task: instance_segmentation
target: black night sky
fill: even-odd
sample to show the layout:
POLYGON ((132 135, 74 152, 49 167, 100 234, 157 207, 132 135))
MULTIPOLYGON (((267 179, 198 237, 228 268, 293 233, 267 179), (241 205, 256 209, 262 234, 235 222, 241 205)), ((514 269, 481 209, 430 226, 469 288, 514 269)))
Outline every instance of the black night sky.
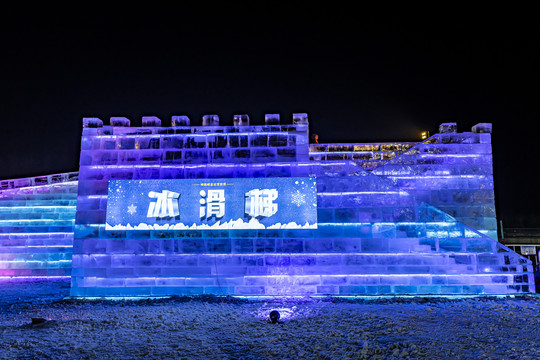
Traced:
POLYGON ((249 114, 253 125, 263 123, 264 113, 280 113, 282 122, 290 123, 293 112, 308 112, 311 133, 317 133, 321 142, 418 141, 422 129, 435 133, 442 122, 458 122, 458 131, 468 131, 478 122, 493 122, 493 139, 496 204, 505 227, 540 227, 540 193, 536 176, 540 142, 538 77, 540 26, 532 9, 427 9, 389 12, 347 7, 343 4, 316 6, 316 2, 302 2, 282 8, 273 2, 257 2, 257 5, 230 5, 217 7, 211 4, 171 9, 123 8, 66 8, 55 10, 48 8, 3 9, 1 33, 0 179, 34 176, 78 170, 82 117, 99 117, 107 123, 110 116, 126 116, 137 126, 144 115, 156 115, 168 126, 172 115, 188 115, 194 125, 200 125, 202 114, 219 114, 222 124, 232 124, 232 114, 249 114))

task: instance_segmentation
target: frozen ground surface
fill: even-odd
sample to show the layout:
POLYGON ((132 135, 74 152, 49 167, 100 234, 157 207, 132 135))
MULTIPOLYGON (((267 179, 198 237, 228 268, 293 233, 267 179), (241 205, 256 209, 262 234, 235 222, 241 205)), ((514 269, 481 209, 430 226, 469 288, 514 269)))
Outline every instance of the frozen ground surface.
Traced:
POLYGON ((317 300, 275 301, 249 301, 208 297, 199 299, 180 298, 134 301, 93 301, 63 300, 69 293, 69 282, 0 283, 0 359, 195 359, 324 359, 371 358, 390 359, 394 358, 469 359, 540 359, 540 298, 534 297, 496 299, 492 298, 457 300, 435 299, 401 299, 370 301, 317 300), (278 309, 285 319, 281 324, 269 324, 263 320, 272 309, 278 309), (31 325, 31 318, 38 317, 51 319, 41 324, 31 325))

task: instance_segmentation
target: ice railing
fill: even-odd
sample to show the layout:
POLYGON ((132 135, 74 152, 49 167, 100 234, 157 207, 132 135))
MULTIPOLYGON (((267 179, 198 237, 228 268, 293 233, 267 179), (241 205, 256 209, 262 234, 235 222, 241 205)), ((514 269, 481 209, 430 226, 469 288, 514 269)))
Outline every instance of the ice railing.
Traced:
POLYGON ((78 172, 68 172, 66 173, 53 174, 49 175, 32 177, 13 179, 4 180, 0 180, 0 192, 5 190, 21 188, 37 186, 52 185, 54 184, 78 181, 78 172))
POLYGON ((365 170, 371 170, 379 166, 381 162, 393 159, 400 154, 416 145, 416 142, 387 142, 383 143, 349 143, 327 144, 310 144, 309 151, 310 160, 315 161, 333 161, 348 160, 358 162, 365 170))
MULTIPOLYGON (((446 149, 445 146, 434 148, 428 146, 434 144, 446 145, 450 148, 458 144, 462 146, 466 144, 490 144, 491 124, 484 123, 480 123, 472 127, 472 132, 457 133, 457 125, 454 123, 445 123, 440 125, 438 133, 420 142, 390 142, 368 143, 349 143, 327 144, 310 144, 309 149, 310 160, 317 161, 330 161, 349 160, 354 161, 368 171, 376 169, 393 160, 401 155, 444 155, 446 149)), ((425 161, 429 164, 429 160, 422 159, 418 161, 425 161)))

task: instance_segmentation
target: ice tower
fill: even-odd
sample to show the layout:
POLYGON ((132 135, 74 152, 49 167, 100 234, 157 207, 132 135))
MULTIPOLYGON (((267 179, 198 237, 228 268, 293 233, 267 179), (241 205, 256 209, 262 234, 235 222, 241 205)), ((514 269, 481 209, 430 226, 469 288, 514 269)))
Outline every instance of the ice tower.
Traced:
MULTIPOLYGON (((266 115, 265 125, 250 125, 247 115, 234 116, 234 126, 220 126, 217 115, 205 115, 202 126, 191 126, 186 116, 173 116, 171 126, 164 127, 156 116, 143 118, 143 127, 131 127, 127 118, 112 118, 110 127, 95 118, 83 119, 77 211, 73 252, 72 296, 146 296, 206 294, 262 296, 287 295, 488 294, 526 293, 534 291, 531 262, 497 243, 493 186, 490 124, 478 124, 471 132, 457 133, 455 124, 442 124, 439 133, 420 143, 328 144, 308 145, 308 122, 306 114, 294 114, 292 125, 281 125, 278 115, 266 115), (286 183, 287 179, 313 179, 316 184, 316 225, 309 228, 283 228, 283 223, 264 226, 260 225, 282 210, 259 212, 258 228, 215 227, 227 206, 226 193, 228 184, 256 187, 259 179, 265 179, 264 190, 272 190, 272 184, 286 183), (193 194, 194 185, 210 187, 200 193, 201 213, 185 215, 182 205, 189 200, 199 206, 193 194), (208 215, 207 210, 214 216, 214 228, 197 227, 197 219, 181 226, 178 222, 208 215), (120 219, 124 213, 131 223, 106 227, 113 207, 120 219), (165 224, 133 226, 136 216, 164 220, 165 224), (130 204, 122 202, 122 187, 142 192, 130 204), (211 202, 213 207, 202 208, 211 202)), ((299 192, 284 206, 303 204, 306 194, 299 192)), ((276 198, 268 192, 267 206, 276 198)), ((292 220, 305 212, 287 216, 292 220)))

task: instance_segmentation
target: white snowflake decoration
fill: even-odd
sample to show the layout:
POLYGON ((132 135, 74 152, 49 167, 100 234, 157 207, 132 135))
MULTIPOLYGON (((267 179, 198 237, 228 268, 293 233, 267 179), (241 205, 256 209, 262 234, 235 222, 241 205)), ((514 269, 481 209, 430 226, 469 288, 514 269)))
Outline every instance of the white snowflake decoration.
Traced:
POLYGON ((133 205, 128 206, 128 210, 127 210, 132 216, 136 211, 137 207, 132 204, 133 205))
POLYGON ((301 193, 297 190, 295 194, 294 192, 291 197, 292 197, 292 203, 299 207, 307 202, 305 200, 306 195, 301 193))

